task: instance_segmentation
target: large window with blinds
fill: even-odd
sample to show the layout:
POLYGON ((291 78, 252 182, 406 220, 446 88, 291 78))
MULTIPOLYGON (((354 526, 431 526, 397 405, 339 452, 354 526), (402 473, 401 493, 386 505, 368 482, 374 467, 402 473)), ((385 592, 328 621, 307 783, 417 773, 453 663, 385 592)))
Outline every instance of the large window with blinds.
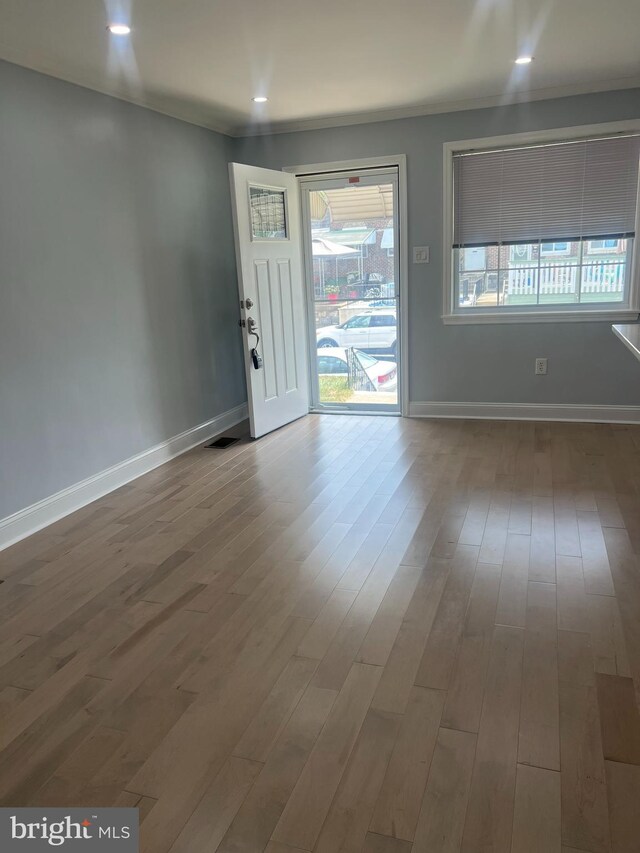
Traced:
POLYGON ((445 253, 449 262, 445 282, 445 319, 453 322, 547 319, 601 319, 615 315, 626 318, 638 313, 635 258, 640 150, 640 129, 559 138, 555 136, 526 140, 520 135, 492 142, 490 148, 479 141, 445 145, 445 253))

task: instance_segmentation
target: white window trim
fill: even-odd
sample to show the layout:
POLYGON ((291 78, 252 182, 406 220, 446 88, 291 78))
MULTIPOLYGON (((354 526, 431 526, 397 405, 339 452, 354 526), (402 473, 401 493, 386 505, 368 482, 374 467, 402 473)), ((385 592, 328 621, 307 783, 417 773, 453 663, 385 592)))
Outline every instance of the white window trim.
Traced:
POLYGON ((592 308, 547 309, 534 307, 521 311, 504 309, 482 312, 471 309, 461 309, 455 305, 455 293, 452 261, 454 196, 453 191, 453 155, 462 151, 481 150, 490 150, 511 145, 522 145, 587 138, 610 133, 640 132, 640 120, 587 125, 448 142, 443 144, 443 308, 442 319, 445 324, 478 324, 550 322, 627 321, 639 319, 640 310, 640 191, 639 187, 636 214, 636 237, 633 241, 633 249, 630 268, 628 303, 618 306, 592 308))

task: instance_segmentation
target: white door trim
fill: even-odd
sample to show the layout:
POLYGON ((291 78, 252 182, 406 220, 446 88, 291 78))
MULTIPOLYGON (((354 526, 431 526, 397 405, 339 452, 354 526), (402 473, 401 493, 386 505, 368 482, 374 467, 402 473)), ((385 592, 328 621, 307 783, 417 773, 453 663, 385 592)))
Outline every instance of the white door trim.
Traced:
POLYGON ((407 159, 405 154, 384 156, 283 167, 283 171, 294 174, 298 177, 316 175, 320 177, 327 173, 391 167, 396 167, 398 171, 398 192, 399 270, 401 365, 400 412, 402 416, 409 416, 409 374, 408 273, 409 268, 407 182, 407 159))

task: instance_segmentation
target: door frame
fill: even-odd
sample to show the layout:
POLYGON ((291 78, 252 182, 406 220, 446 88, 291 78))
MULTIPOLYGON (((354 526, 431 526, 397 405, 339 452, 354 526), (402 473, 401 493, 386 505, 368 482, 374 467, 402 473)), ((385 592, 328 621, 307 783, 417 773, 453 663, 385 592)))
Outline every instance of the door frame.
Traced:
MULTIPOLYGON (((299 177, 300 195, 302 220, 303 254, 306 282, 306 289, 309 345, 309 384, 312 411, 327 413, 386 414, 392 416, 402 415, 400 390, 403 376, 402 351, 402 321, 396 316, 398 351, 397 363, 398 387, 395 404, 366 403, 362 404, 322 404, 319 395, 319 379, 316 366, 317 362, 315 300, 313 284, 313 265, 311 223, 309 219, 308 193, 328 181, 328 188, 335 184, 338 188, 346 186, 347 177, 358 176, 358 186, 374 185, 391 183, 393 187, 394 214, 393 219, 393 230, 399 241, 399 179, 397 167, 392 166, 373 169, 326 173, 321 176, 299 177)), ((394 295, 400 303, 399 274, 400 258, 394 254, 394 281, 399 283, 394 295)))
MULTIPOLYGON (((409 267, 408 232, 407 179, 406 154, 400 154, 359 159, 307 164, 284 167, 282 171, 294 174, 298 177, 323 177, 333 173, 373 170, 387 167, 398 168, 398 212, 399 254, 398 258, 400 307, 399 316, 400 328, 399 332, 400 346, 400 415, 405 417, 409 415, 409 374, 408 273, 409 267)), ((306 268, 308 262, 306 250, 303 254, 306 268)), ((305 285, 305 298, 308 304, 308 289, 305 285)))

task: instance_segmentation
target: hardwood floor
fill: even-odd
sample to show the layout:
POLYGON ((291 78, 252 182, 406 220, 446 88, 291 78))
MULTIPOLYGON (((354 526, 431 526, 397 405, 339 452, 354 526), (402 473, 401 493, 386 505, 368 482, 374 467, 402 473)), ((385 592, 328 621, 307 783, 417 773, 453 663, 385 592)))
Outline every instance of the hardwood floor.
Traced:
POLYGON ((405 420, 385 417, 309 416, 257 442, 246 440, 221 452, 197 448, 0 554, 0 799, 5 806, 139 806, 143 853, 338 853, 638 853, 640 837, 640 427, 580 424, 405 420))

